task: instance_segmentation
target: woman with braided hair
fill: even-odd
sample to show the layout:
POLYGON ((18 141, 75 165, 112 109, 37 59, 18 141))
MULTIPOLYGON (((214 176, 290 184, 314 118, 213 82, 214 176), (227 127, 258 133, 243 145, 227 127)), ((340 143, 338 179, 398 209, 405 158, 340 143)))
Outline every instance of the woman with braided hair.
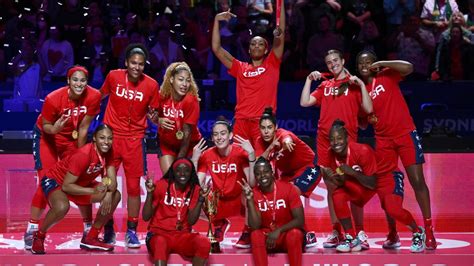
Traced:
POLYGON ((166 71, 160 91, 160 105, 158 110, 159 122, 157 141, 159 149, 158 154, 161 168, 163 173, 166 173, 174 159, 178 157, 190 157, 192 154, 192 147, 200 141, 201 135, 198 129, 197 125, 200 113, 198 89, 190 68, 185 62, 176 62, 169 65, 166 71))
POLYGON ((192 265, 204 265, 209 255, 210 247, 210 243, 208 239, 197 232, 192 232, 191 226, 196 223, 199 217, 203 203, 210 190, 204 191, 200 189, 198 176, 192 162, 186 158, 178 158, 173 163, 162 179, 154 183, 152 179, 146 180, 147 195, 142 212, 142 216, 145 221, 150 221, 148 228, 148 232, 146 241, 148 250, 152 258, 152 262, 156 265, 166 265, 168 257, 170 253, 177 253, 186 257, 192 257, 192 265))

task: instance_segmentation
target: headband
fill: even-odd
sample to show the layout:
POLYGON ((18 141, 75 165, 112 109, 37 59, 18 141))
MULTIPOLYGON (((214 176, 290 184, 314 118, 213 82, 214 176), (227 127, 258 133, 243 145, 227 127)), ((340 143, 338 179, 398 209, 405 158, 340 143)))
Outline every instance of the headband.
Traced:
POLYGON ((173 162, 172 167, 173 171, 175 171, 179 164, 184 164, 191 168, 192 168, 192 165, 190 161, 184 158, 180 158, 173 162))
POLYGON ((67 79, 68 79, 77 71, 82 71, 85 75, 87 79, 88 76, 88 72, 86 68, 82 66, 74 66, 70 68, 67 72, 67 79))

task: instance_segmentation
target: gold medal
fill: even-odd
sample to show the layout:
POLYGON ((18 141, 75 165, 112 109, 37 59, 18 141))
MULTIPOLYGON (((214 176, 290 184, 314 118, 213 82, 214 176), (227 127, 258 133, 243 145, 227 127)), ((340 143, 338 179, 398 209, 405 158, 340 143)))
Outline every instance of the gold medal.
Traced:
POLYGON ((180 231, 183 230, 183 224, 179 219, 176 223, 176 230, 180 231))
POLYGON ((182 140, 184 137, 184 132, 180 130, 179 129, 176 133, 176 137, 178 140, 182 140))
POLYGON ((340 168, 339 166, 337 169, 336 167, 336 173, 341 176, 345 174, 344 173, 340 168))
POLYGON ((370 116, 369 114, 368 121, 369 123, 374 125, 375 124, 378 122, 378 118, 375 114, 371 114, 370 116))
POLYGON ((435 9, 434 11, 433 9, 432 16, 437 17, 441 16, 440 15, 440 11, 437 9, 435 9))
POLYGON ((77 130, 73 130, 71 135, 74 140, 78 139, 79 134, 77 130))
POLYGON ((106 186, 108 186, 112 184, 112 181, 110 177, 105 176, 105 177, 102 178, 102 183, 106 186))

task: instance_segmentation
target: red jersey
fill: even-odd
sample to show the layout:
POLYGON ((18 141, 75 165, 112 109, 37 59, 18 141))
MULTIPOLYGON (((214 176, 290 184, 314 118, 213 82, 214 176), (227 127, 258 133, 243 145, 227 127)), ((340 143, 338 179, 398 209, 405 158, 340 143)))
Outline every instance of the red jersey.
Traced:
POLYGON ((389 139, 396 138, 409 133, 416 129, 407 105, 400 89, 399 84, 402 78, 399 72, 388 68, 386 68, 378 73, 373 79, 371 84, 365 84, 373 103, 374 114, 378 117, 378 122, 374 126, 375 133, 376 137, 389 139))
POLYGON ((176 132, 183 129, 184 124, 190 124, 192 129, 191 136, 191 142, 201 140, 201 135, 197 126, 200 114, 200 108, 198 98, 188 92, 180 102, 175 102, 171 97, 165 98, 160 95, 160 102, 158 111, 159 117, 164 117, 169 119, 175 121, 175 126, 174 130, 170 130, 159 127, 158 131, 160 142, 166 143, 170 146, 179 146, 182 140, 178 140, 176 136, 176 132))
POLYGON ((357 139, 358 123, 358 115, 361 110, 362 96, 361 97, 360 87, 351 84, 344 94, 337 96, 337 91, 342 82, 347 82, 348 79, 337 80, 331 79, 332 80, 323 81, 315 91, 310 95, 316 98, 316 105, 321 107, 318 125, 318 134, 322 134, 325 136, 329 136, 329 131, 333 123, 337 118, 345 122, 345 127, 349 133, 349 137, 353 139, 357 139))
POLYGON ((241 148, 235 144, 232 144, 230 153, 224 157, 219 154, 217 148, 213 147, 203 152, 198 163, 198 172, 209 173, 212 179, 213 188, 219 190, 223 198, 234 198, 241 195, 242 191, 241 186, 236 182, 239 180, 246 180, 246 176, 243 169, 249 167, 248 154, 241 148))
POLYGON ((261 228, 267 228, 271 229, 270 226, 273 220, 273 214, 275 214, 275 218, 276 226, 279 227, 290 222, 293 218, 291 210, 297 208, 302 207, 302 203, 298 192, 295 186, 287 182, 277 180, 275 183, 274 190, 276 187, 276 193, 272 192, 264 193, 257 187, 253 188, 254 200, 256 209, 261 212, 261 228))
MULTIPOLYGON (((295 178, 308 167, 314 166, 313 162, 315 155, 311 148, 294 134, 290 131, 280 128, 276 132, 276 136, 279 140, 280 146, 275 148, 271 151, 270 151, 268 159, 274 163, 276 170, 280 170, 280 177, 286 180, 283 181, 292 181, 292 179, 288 180, 284 178, 295 178), (294 149, 291 153, 288 150, 280 151, 285 145, 284 143, 286 138, 291 138, 294 144, 295 143, 294 149)), ((255 145, 255 149, 257 157, 261 155, 268 147, 272 143, 268 142, 265 142, 262 137, 259 137, 255 145)))
MULTIPOLYGON (((73 175, 78 177, 76 184, 83 187, 87 186, 100 175, 104 173, 104 167, 101 163, 94 143, 89 143, 75 151, 75 153, 58 162, 58 163, 47 172, 46 176, 56 179, 58 184, 62 185, 67 172, 69 172, 73 175)), ((109 151, 105 156, 104 161, 107 168, 112 162, 112 156, 113 152, 109 151)))
POLYGON ((235 110, 235 118, 259 118, 263 112, 265 108, 271 106, 276 113, 277 93, 281 60, 277 58, 272 50, 260 66, 254 66, 251 64, 234 59, 232 62, 232 67, 227 71, 230 75, 236 78, 236 94, 237 102, 235 110))
POLYGON ((170 194, 167 193, 168 185, 168 180, 164 179, 161 179, 155 183, 155 189, 153 193, 153 206, 156 206, 156 210, 149 224, 148 229, 154 233, 154 230, 177 231, 178 212, 180 209, 180 220, 182 223, 183 231, 191 232, 191 227, 188 223, 188 211, 194 208, 197 203, 199 195, 200 186, 196 186, 188 198, 187 196, 191 189, 188 185, 184 192, 174 188, 174 184, 172 183, 169 189, 170 194))
POLYGON ((145 131, 147 127, 147 115, 149 107, 157 109, 159 105, 159 85, 154 79, 144 74, 139 79, 136 84, 128 80, 126 69, 117 69, 109 72, 101 89, 102 95, 109 95, 109 99, 104 118, 104 123, 108 125, 113 129, 114 135, 125 137, 135 137, 140 138, 144 137, 145 131))
POLYGON ((371 147, 367 145, 354 142, 348 142, 348 149, 346 158, 341 159, 337 159, 334 152, 331 149, 329 152, 329 162, 321 162, 321 165, 328 167, 335 171, 338 166, 342 164, 346 164, 354 169, 354 170, 362 172, 365 176, 372 176, 376 174, 377 168, 377 163, 375 153, 371 147))
POLYGON ((43 126, 43 118, 48 121, 54 124, 63 114, 70 117, 64 128, 57 134, 55 134, 55 140, 61 143, 64 142, 77 141, 72 138, 72 130, 77 130, 80 124, 86 115, 95 116, 100 113, 100 104, 101 96, 99 91, 87 85, 79 100, 73 100, 69 99, 69 87, 65 86, 50 93, 46 96, 43 106, 41 114, 38 116, 36 124, 44 135, 43 126))

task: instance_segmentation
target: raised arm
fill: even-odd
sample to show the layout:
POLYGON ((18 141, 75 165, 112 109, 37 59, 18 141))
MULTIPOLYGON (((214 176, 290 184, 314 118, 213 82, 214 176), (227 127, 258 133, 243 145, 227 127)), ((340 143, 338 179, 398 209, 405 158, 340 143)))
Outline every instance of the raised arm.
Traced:
POLYGON ((221 46, 220 29, 219 25, 220 21, 229 21, 232 17, 236 17, 236 15, 230 12, 230 8, 228 11, 220 13, 215 16, 212 34, 212 51, 221 62, 223 64, 224 64, 226 68, 230 69, 232 66, 232 62, 234 58, 232 55, 221 46))
POLYGON ((412 73, 413 71, 413 66, 410 62, 401 60, 391 60, 387 61, 378 61, 373 63, 370 68, 374 69, 382 67, 387 67, 394 70, 398 71, 402 76, 406 76, 412 73))
POLYGON ((153 193, 155 189, 155 186, 152 179, 147 179, 145 183, 147 192, 145 203, 144 203, 142 211, 142 217, 144 221, 149 221, 152 217, 155 211, 155 207, 153 205, 153 193))
POLYGON ((317 71, 312 71, 307 77, 303 89, 301 93, 300 101, 300 105, 303 107, 308 107, 316 104, 317 100, 315 97, 311 96, 310 90, 311 86, 313 80, 319 80, 321 77, 321 73, 317 71))
POLYGON ((360 88, 362 97, 362 101, 361 106, 364 111, 366 114, 370 114, 373 113, 373 105, 372 100, 368 92, 364 83, 361 79, 356 76, 351 76, 349 81, 350 83, 358 85, 360 88))
POLYGON ((285 33, 286 23, 285 18, 286 20, 286 16, 284 4, 284 0, 275 0, 277 1, 281 1, 281 10, 280 14, 276 14, 280 16, 280 25, 276 28, 274 33, 273 48, 272 48, 274 53, 277 58, 281 59, 284 51, 285 33))

